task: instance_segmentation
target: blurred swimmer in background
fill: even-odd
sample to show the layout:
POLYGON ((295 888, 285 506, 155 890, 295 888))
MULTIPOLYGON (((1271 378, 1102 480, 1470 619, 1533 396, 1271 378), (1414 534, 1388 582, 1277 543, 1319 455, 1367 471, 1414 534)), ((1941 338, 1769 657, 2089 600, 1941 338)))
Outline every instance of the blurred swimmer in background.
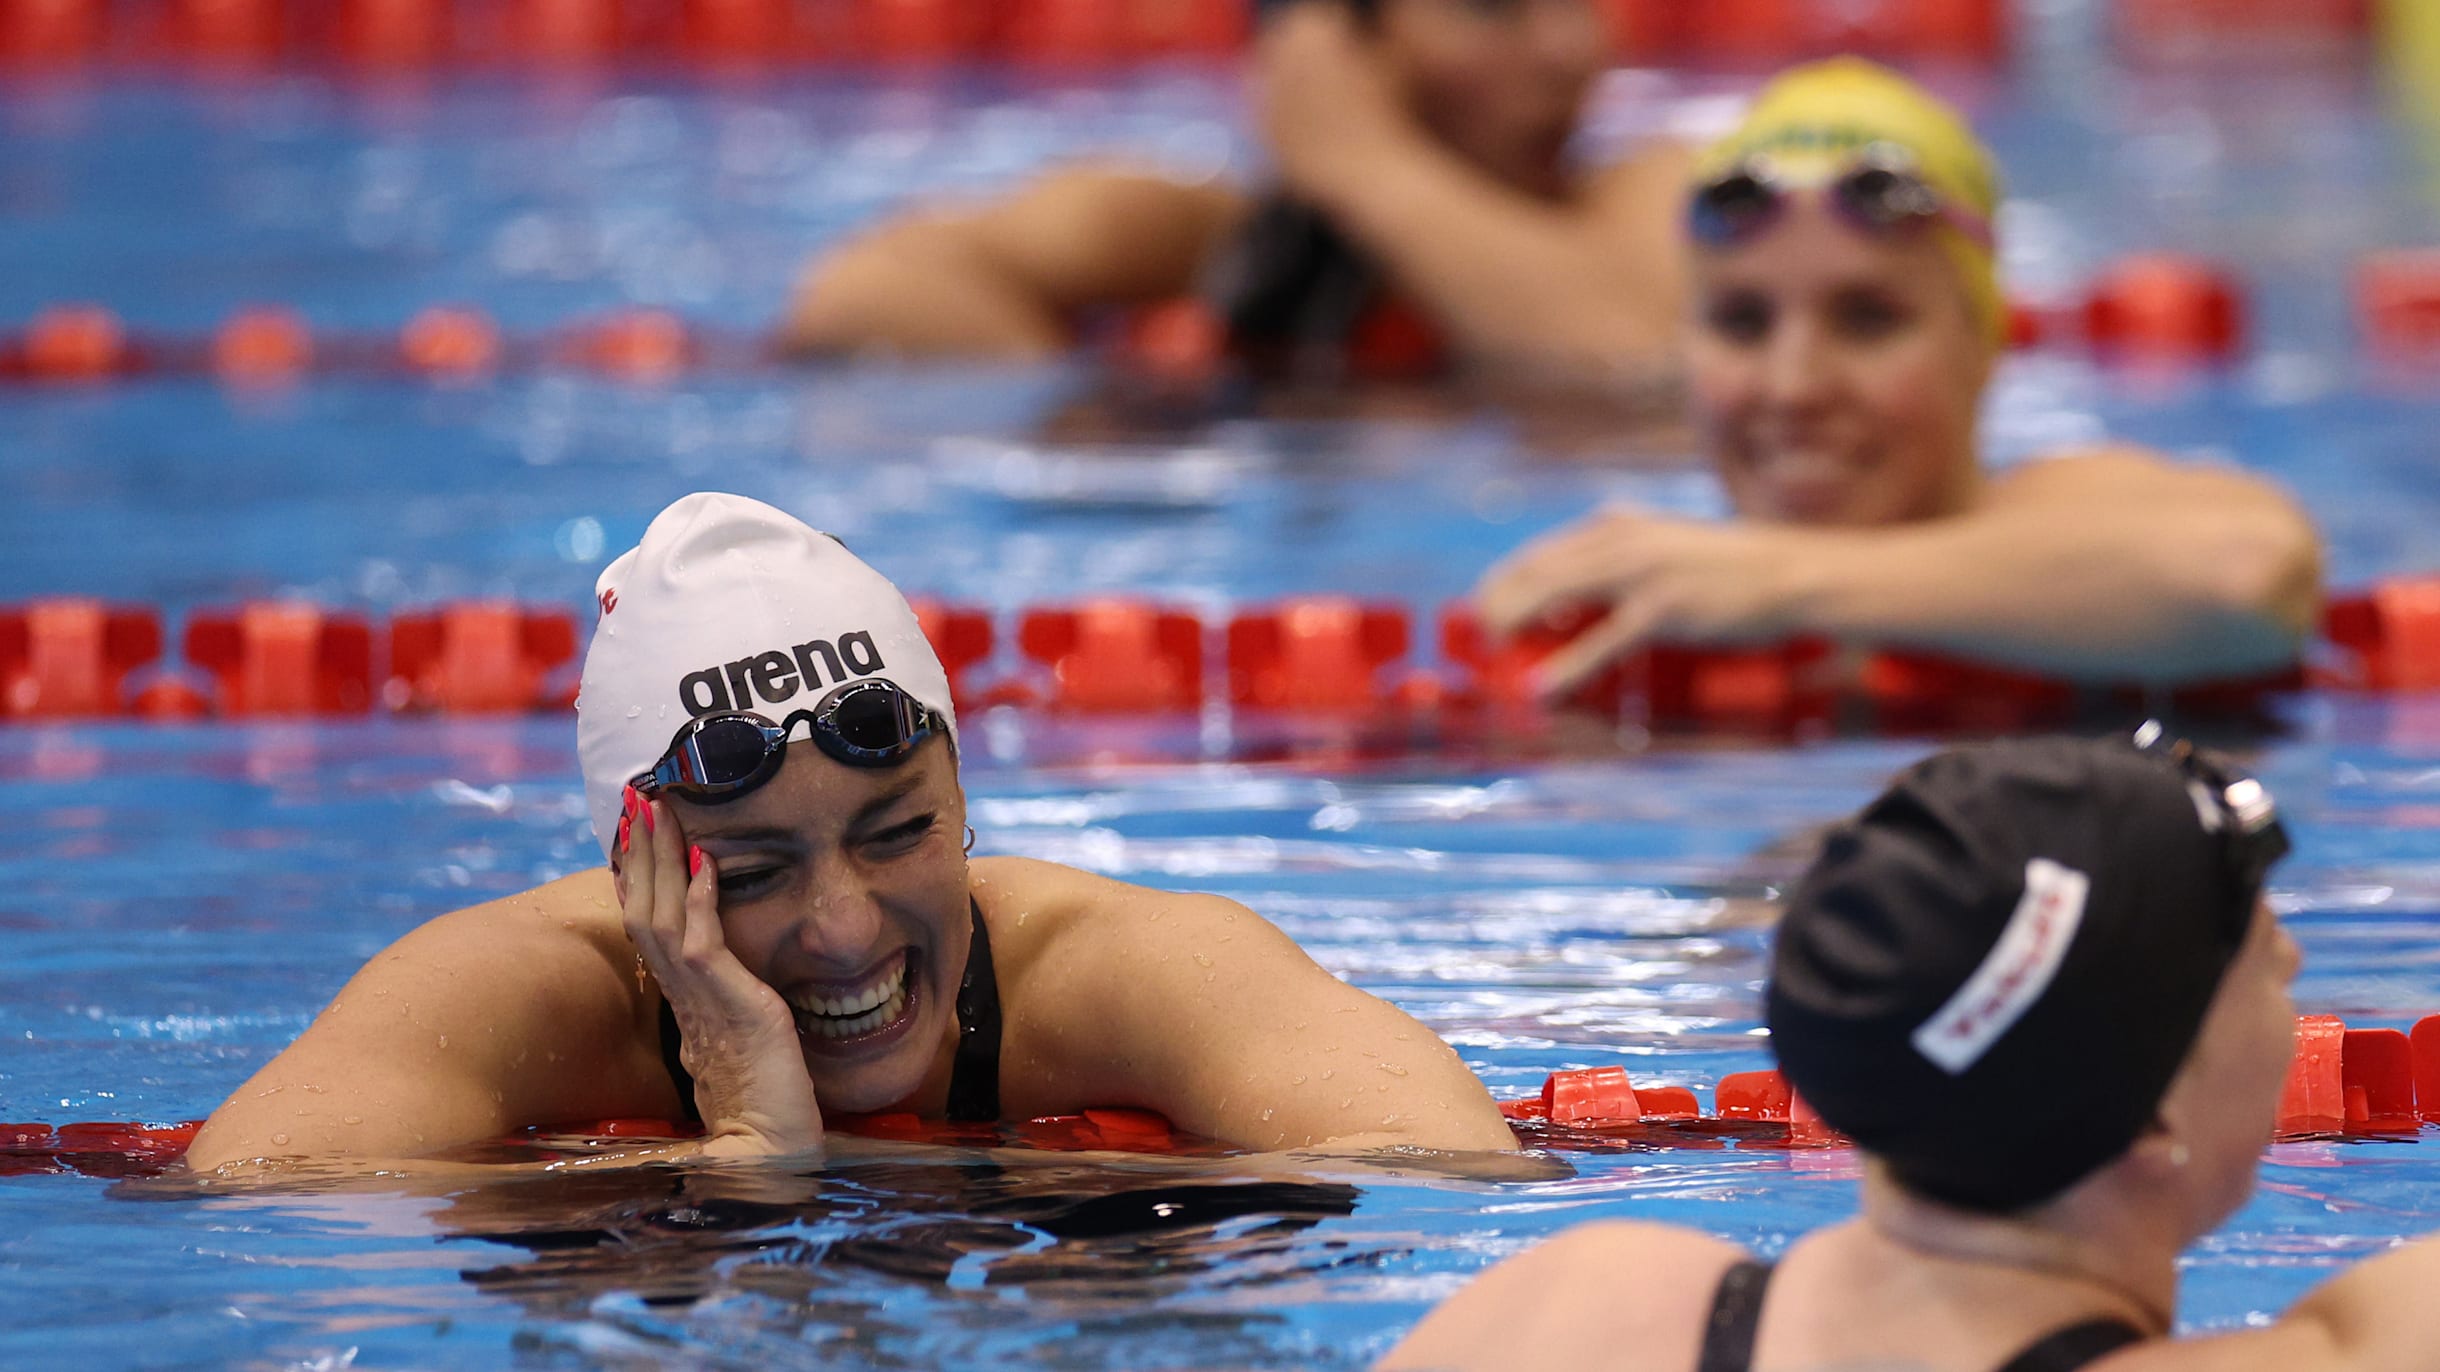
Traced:
POLYGON ((1735 513, 1728 521, 1691 520, 1614 507, 1532 542, 1492 569, 1476 592, 1487 623, 1506 632, 1592 605, 1608 614, 1546 664, 1543 687, 1560 696, 1647 641, 1732 645, 1804 635, 1954 654, 2069 679, 2163 683, 2266 673, 2292 663, 2318 615, 2319 537, 2296 503, 2264 479, 2223 467, 2175 463, 2156 453, 2112 445, 2058 452, 1994 474, 1979 460, 1977 416, 2009 328, 1991 236, 2001 194, 1993 160, 1956 113, 1899 75, 1853 58, 1792 70, 1763 91, 1740 128, 1702 156, 1683 214, 1693 245, 1688 377, 1695 425, 1735 513))
POLYGON ((1197 295, 1225 325, 1231 351, 1259 372, 1360 375, 1367 339, 1424 332, 1431 350, 1491 368, 1633 387, 1674 366, 1683 310, 1683 254, 1675 221, 1688 158, 1681 147, 1661 143, 1620 164, 1586 172, 1569 157, 1590 87, 1611 58, 1606 26, 1590 0, 1297 0, 1268 6, 1256 60, 1258 115, 1277 181, 1266 190, 1184 182, 1115 165, 1079 164, 1048 173, 1003 199, 972 209, 931 208, 883 223, 829 252, 812 266, 780 334, 790 350, 1001 359, 1043 359, 1069 348, 1095 313, 1197 295))
POLYGON ((1158 1112, 1184 1131, 1248 1149, 1511 1151, 1516 1142, 1485 1088, 1447 1044, 1397 1008, 1337 980, 1253 911, 1222 897, 1148 890, 1045 861, 969 855, 954 709, 945 672, 897 588, 827 535, 759 501, 701 492, 667 508, 599 581, 602 615, 584 663, 577 740, 591 822, 610 864, 426 923, 371 960, 302 1034, 213 1113, 187 1155, 197 1171, 303 1162, 388 1168, 536 1126, 621 1118, 700 1121, 701 1139, 626 1151, 605 1166, 686 1157, 819 1159, 836 1115, 898 1112, 968 1124, 1124 1106, 1158 1112))
POLYGON ((2297 947, 2261 896, 2266 874, 2288 847, 2271 795, 2215 757, 2154 738, 2139 748, 2118 740, 2032 740, 1943 753, 1916 766, 1828 841, 1795 892, 1777 937, 1765 1015, 1788 1083, 1863 1155, 1861 1215, 1799 1237, 1775 1265, 1691 1228, 1628 1222, 1583 1225, 1492 1268, 1431 1314, 1381 1366, 1390 1369, 1628 1366, 1660 1372, 1864 1369, 1927 1372, 2407 1372, 2440 1368, 2440 1240, 2402 1244, 2327 1281, 2279 1317, 2190 1340, 2174 1338, 2180 1254, 2238 1210, 2252 1192, 2294 1053, 2297 947))

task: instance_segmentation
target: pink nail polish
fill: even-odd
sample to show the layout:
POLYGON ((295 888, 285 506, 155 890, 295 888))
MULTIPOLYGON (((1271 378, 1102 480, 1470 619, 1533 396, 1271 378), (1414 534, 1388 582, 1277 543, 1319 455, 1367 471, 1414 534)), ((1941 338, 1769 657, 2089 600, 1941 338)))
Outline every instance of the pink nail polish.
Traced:
POLYGON ((705 855, 699 846, 690 846, 688 852, 690 878, 700 874, 705 864, 705 855))

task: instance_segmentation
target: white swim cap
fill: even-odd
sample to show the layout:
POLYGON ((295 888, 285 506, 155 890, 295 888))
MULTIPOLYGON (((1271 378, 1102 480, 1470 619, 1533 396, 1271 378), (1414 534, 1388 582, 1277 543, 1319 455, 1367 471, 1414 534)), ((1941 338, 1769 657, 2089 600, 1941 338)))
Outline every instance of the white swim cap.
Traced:
POLYGON ((866 677, 884 677, 947 720, 954 743, 956 728, 947 677, 908 603, 893 584, 829 536, 764 503, 731 494, 703 492, 681 497, 653 520, 639 545, 614 561, 596 582, 601 614, 585 660, 579 698, 578 743, 589 813, 597 840, 609 854, 627 782, 662 758, 677 730, 691 718, 721 710, 750 710, 778 722, 793 709, 811 707, 833 685, 866 677))

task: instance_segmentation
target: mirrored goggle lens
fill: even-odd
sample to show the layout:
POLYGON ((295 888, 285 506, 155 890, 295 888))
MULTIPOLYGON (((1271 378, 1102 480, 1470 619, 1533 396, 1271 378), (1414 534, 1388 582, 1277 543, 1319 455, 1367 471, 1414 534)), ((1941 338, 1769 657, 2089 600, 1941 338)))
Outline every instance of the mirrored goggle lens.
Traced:
POLYGON ((839 699, 829 715, 829 723, 841 741, 860 752, 876 754, 894 753, 907 747, 919 728, 916 707, 911 697, 891 687, 876 685, 848 692, 839 699))
POLYGON ((682 784, 718 787, 734 786, 749 779, 763 766, 768 750, 764 731, 752 721, 732 718, 711 721, 695 732, 679 756, 682 784))
POLYGON ((1857 219, 1878 229, 1890 230, 1939 217, 1940 199, 1927 184, 1909 173, 1883 168, 1862 168, 1839 180, 1835 190, 1842 208, 1857 219))
POLYGON ((1779 206, 1779 191, 1750 173, 1733 173, 1704 187, 1693 197, 1691 219, 1694 234, 1702 242, 1714 244, 1729 243, 1748 236, 1766 223, 1779 206))

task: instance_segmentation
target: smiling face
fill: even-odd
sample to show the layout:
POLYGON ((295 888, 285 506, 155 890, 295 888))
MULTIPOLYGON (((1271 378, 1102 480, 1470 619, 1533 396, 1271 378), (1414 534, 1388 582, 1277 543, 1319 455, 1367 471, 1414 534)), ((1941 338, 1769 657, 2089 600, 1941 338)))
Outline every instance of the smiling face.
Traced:
POLYGON ((1695 309, 1689 364, 1696 419, 1736 511, 1750 518, 1823 525, 1877 525, 1951 514, 1971 502, 1977 478, 1975 432, 1979 403, 1997 353, 1950 264, 1927 232, 1869 235, 1846 225, 1813 194, 1798 194, 1769 228, 1741 243, 1694 253, 1695 309))
POLYGON ((1407 96, 1413 113, 1437 139, 1477 167, 1508 184, 1538 192, 1558 191, 1565 147, 1575 130, 1590 84, 1609 63, 1609 41, 1601 17, 1587 0, 1384 0, 1374 27, 1382 57, 1407 96))
POLYGON ((780 992, 791 1006, 820 1104, 827 1111, 868 1112, 899 1104, 918 1091, 955 1043, 955 990, 964 974, 970 939, 968 874, 962 841, 966 807, 948 742, 935 737, 895 768, 856 768, 832 760, 810 742, 793 742, 776 776, 738 802, 715 806, 673 803, 686 837, 713 858, 719 875, 721 919, 729 948, 750 972, 780 992))

